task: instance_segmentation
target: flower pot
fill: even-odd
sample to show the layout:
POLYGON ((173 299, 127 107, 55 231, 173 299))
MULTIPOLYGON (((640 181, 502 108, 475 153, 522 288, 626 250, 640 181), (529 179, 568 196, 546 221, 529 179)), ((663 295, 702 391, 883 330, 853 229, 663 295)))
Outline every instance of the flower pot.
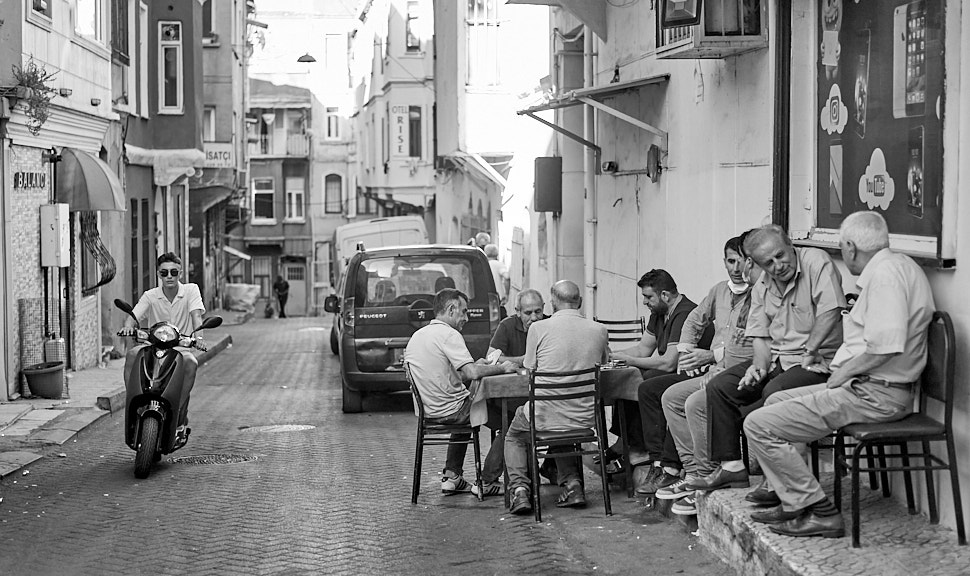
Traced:
POLYGON ((60 399, 63 393, 64 375, 64 362, 47 362, 26 367, 22 371, 26 379, 31 394, 50 399, 60 399))

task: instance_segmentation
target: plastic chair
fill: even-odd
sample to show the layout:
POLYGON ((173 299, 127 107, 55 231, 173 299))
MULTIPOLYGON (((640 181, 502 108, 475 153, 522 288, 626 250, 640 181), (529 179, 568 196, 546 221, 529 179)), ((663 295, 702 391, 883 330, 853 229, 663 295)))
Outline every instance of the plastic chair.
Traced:
POLYGON ((609 343, 620 342, 639 342, 645 330, 646 324, 645 318, 642 316, 637 319, 627 320, 607 320, 594 317, 594 321, 606 325, 608 332, 608 339, 609 343))
POLYGON ((532 486, 533 507, 536 521, 541 522, 539 457, 555 459, 598 454, 606 516, 612 513, 604 449, 607 439, 600 384, 600 367, 596 365, 588 369, 559 372, 530 372, 529 408, 530 434, 530 458, 529 463, 532 486), (565 431, 545 431, 536 429, 535 409, 537 402, 553 402, 590 397, 594 399, 594 429, 584 428, 565 431), (549 452, 550 448, 565 447, 573 448, 564 452, 549 452), (582 443, 595 443, 597 448, 583 449, 582 443), (583 380, 560 380, 566 378, 589 375, 583 380), (536 382, 536 378, 549 378, 553 382, 536 382))
POLYGON ((405 363, 405 373, 406 379, 409 384, 418 414, 418 421, 411 502, 416 505, 420 487, 420 479, 423 457, 424 446, 437 445, 470 444, 474 446, 474 454, 476 478, 475 482, 478 487, 478 500, 483 501, 483 490, 481 456, 479 442, 479 427, 468 424, 446 424, 436 423, 434 419, 426 418, 424 407, 418 388, 414 381, 409 365, 405 363), (467 440, 452 440, 452 434, 471 434, 467 440))
MULTIPOLYGON (((909 514, 916 514, 911 475, 911 471, 924 471, 930 520, 934 525, 939 522, 933 474, 933 470, 949 470, 959 545, 967 545, 952 424, 955 359, 954 331, 951 319, 946 312, 936 311, 929 327, 927 346, 927 364, 921 376, 920 391, 920 411, 895 422, 851 424, 840 429, 836 436, 836 454, 843 457, 851 471, 852 547, 860 547, 860 509, 859 472, 881 472, 884 476, 884 496, 889 491, 885 481, 887 472, 903 472, 909 514), (863 449, 872 446, 879 448, 879 466, 869 463, 864 467, 860 465, 863 449), (943 405, 943 423, 926 414, 929 398, 943 405), (946 442, 947 461, 930 452, 930 442, 946 442), (910 454, 907 447, 908 442, 921 442, 922 453, 910 454), (850 456, 844 456, 846 437, 857 442, 850 456), (884 454, 884 446, 898 446, 899 454, 884 454), (901 465, 891 466, 886 464, 886 459, 901 460, 901 465), (922 459, 923 465, 911 463, 911 459, 922 459)), ((836 504, 841 503, 841 474, 835 473, 834 495, 836 504)))

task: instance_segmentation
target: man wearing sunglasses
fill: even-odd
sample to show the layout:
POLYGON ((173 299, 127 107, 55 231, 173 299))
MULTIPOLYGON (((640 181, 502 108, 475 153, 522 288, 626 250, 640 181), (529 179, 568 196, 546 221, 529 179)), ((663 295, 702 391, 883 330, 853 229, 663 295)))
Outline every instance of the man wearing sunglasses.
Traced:
MULTIPOLYGON (((180 333, 188 335, 203 323, 202 316, 205 310, 199 287, 193 283, 182 284, 178 279, 182 269, 181 259, 175 253, 169 252, 158 256, 156 265, 159 282, 159 286, 146 291, 134 307, 133 314, 142 326, 149 327, 159 322, 168 322, 176 326, 180 333)), ((186 349, 180 349, 185 363, 185 378, 184 383, 186 393, 183 397, 183 403, 180 407, 180 431, 187 426, 187 407, 198 363, 194 355, 186 349)), ((135 335, 136 323, 134 318, 128 317, 118 335, 123 336, 135 335)), ((195 334, 198 348, 204 350, 204 342, 201 330, 195 334)), ((129 352, 129 360, 134 356, 129 352)))

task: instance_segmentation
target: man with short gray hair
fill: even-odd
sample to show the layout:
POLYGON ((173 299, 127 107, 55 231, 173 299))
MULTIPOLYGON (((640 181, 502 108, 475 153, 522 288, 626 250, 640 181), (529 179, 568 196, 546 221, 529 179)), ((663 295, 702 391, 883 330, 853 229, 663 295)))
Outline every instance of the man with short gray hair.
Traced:
POLYGON ((743 424, 751 452, 759 461, 781 507, 751 515, 753 520, 769 524, 773 532, 790 536, 843 537, 844 523, 841 515, 826 495, 796 447, 827 436, 831 431, 853 423, 872 423, 898 420, 911 413, 920 375, 926 363, 926 337, 935 306, 928 280, 922 270, 912 259, 889 248, 888 228, 882 216, 875 212, 856 212, 845 218, 840 230, 840 246, 844 262, 851 273, 858 276, 859 298, 851 311, 843 315, 844 340, 830 364, 831 373, 826 383, 777 393, 766 400, 765 406, 750 414, 743 424))

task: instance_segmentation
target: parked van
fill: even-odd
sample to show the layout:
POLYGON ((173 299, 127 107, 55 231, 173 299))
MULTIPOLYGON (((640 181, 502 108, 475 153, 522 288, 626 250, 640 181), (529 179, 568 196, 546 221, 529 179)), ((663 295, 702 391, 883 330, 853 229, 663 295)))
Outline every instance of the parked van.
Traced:
POLYGON ((339 282, 346 265, 357 250, 358 245, 362 245, 366 250, 389 246, 419 245, 428 244, 429 238, 423 218, 415 215, 380 218, 354 222, 340 226, 335 230, 333 243, 334 281, 339 282))
POLYGON ((353 254, 339 283, 336 294, 325 299, 325 310, 334 313, 331 344, 334 353, 339 354, 342 383, 343 411, 347 413, 361 412, 363 395, 373 392, 387 392, 408 390, 403 367, 403 354, 412 334, 434 318, 432 305, 435 294, 444 287, 455 287, 469 297, 468 320, 461 333, 473 358, 485 357, 491 336, 504 315, 486 256, 477 247, 463 246, 425 245, 369 249, 353 254))

